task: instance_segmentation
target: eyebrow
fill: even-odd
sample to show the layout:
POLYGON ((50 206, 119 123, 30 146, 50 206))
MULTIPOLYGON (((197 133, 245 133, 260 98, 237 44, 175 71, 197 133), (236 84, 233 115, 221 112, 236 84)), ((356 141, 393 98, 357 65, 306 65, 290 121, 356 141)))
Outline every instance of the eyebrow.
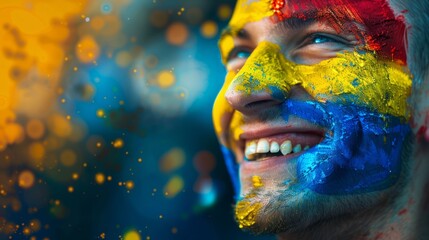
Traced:
POLYGON ((222 41, 222 39, 228 36, 237 37, 243 39, 248 39, 249 37, 249 35, 245 29, 241 28, 237 28, 229 26, 227 26, 222 32, 220 37, 220 41, 222 41))
MULTIPOLYGON (((309 17, 304 19, 303 18, 295 17, 291 17, 276 24, 272 31, 279 31, 277 30, 283 31, 287 29, 294 30, 296 30, 304 28, 312 24, 317 21, 317 19, 313 17, 309 17)), ((247 32, 244 28, 236 28, 229 26, 227 26, 222 32, 220 38, 219 38, 221 42, 223 38, 227 36, 237 37, 243 39, 249 39, 250 37, 247 32)))
POLYGON ((292 17, 290 18, 280 22, 277 24, 275 26, 271 31, 275 31, 294 30, 298 30, 307 27, 317 21, 319 21, 317 19, 312 17, 310 18, 303 19, 303 18, 296 17, 292 17))

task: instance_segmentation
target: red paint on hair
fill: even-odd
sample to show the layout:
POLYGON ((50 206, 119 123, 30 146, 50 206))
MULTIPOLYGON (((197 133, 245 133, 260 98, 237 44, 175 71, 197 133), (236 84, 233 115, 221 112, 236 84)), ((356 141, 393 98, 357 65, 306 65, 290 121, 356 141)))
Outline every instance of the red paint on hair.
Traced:
MULTIPOLYGON (((271 7, 279 21, 292 17, 303 18, 303 13, 310 14, 314 17, 329 21, 337 31, 341 29, 342 24, 346 21, 353 21, 361 24, 366 27, 365 41, 369 49, 375 51, 384 58, 394 60, 402 64, 406 64, 405 39, 405 25, 402 18, 395 18, 394 13, 385 0, 363 0, 359 1, 355 0, 272 0, 271 7)), ((362 34, 360 30, 358 34, 362 34)))

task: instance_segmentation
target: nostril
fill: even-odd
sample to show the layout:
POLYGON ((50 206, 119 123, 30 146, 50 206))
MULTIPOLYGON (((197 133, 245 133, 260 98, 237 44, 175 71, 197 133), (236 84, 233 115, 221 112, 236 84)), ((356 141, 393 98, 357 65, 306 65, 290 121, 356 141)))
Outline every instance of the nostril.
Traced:
POLYGON ((252 109, 263 106, 266 106, 275 104, 276 101, 272 100, 258 100, 260 101, 251 102, 245 105, 245 108, 252 109))

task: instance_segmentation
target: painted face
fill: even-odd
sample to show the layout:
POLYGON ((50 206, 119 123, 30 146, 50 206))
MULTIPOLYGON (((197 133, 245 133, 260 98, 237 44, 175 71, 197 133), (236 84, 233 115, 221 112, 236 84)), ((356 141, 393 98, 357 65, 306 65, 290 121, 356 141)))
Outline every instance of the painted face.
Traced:
POLYGON ((406 154, 407 137, 410 131, 408 124, 407 98, 410 91, 411 79, 405 67, 405 52, 403 47, 404 25, 394 17, 385 1, 311 0, 301 1, 239 0, 230 23, 220 41, 220 50, 228 72, 224 84, 214 104, 213 121, 231 175, 237 191, 236 217, 241 227, 257 231, 279 232, 307 227, 320 220, 358 211, 378 204, 389 195, 401 180, 401 175, 405 160, 401 156, 406 154))

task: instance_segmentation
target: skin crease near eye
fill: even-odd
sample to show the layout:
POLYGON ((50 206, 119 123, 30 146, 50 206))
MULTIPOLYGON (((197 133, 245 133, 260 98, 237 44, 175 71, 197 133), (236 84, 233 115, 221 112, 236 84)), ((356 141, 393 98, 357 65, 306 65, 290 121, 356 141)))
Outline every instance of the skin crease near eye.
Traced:
POLYGON ((428 231, 422 227, 428 219, 428 210, 419 211, 426 201, 423 185, 428 182, 427 175, 419 166, 428 166, 415 158, 416 150, 425 155, 427 151, 416 143, 416 138, 424 138, 427 129, 412 132, 413 113, 408 100, 411 94, 412 76, 407 67, 407 57, 405 53, 405 18, 398 18, 385 0, 366 1, 336 0, 263 0, 257 1, 239 0, 229 24, 219 40, 219 48, 228 73, 213 107, 213 122, 227 166, 236 190, 235 216, 239 227, 254 233, 276 234, 279 239, 406 239, 429 238, 428 231))

